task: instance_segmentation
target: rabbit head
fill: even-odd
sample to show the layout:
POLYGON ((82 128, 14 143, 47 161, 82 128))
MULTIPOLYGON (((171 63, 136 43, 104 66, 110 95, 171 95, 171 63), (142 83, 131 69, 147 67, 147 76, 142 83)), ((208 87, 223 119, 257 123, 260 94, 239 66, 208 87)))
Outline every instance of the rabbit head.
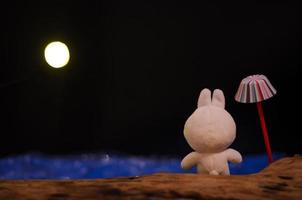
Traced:
POLYGON ((236 134, 236 125, 231 115, 224 109, 225 105, 225 100, 224 95, 222 91, 218 89, 214 90, 213 94, 213 98, 211 100, 211 91, 207 89, 203 89, 200 94, 198 101, 198 108, 194 112, 187 120, 184 127, 184 135, 187 141, 191 147, 196 151, 202 153, 207 153, 220 152, 226 149, 234 141, 236 134))

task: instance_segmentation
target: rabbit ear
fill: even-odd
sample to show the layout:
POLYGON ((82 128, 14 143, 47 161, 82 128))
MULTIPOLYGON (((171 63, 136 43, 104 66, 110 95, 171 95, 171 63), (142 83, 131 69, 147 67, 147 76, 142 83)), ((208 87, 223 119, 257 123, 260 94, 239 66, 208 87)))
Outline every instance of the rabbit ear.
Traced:
POLYGON ((219 107, 224 109, 225 107, 225 98, 222 90, 218 89, 215 89, 213 93, 212 101, 212 105, 219 107))
POLYGON ((208 89, 206 88, 202 90, 199 97, 198 102, 198 107, 209 105, 211 104, 211 91, 208 89))

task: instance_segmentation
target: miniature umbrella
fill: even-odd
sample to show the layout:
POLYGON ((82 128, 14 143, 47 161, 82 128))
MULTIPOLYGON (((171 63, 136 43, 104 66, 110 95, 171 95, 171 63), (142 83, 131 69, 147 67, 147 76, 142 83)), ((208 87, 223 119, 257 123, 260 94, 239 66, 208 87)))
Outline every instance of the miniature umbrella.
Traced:
POLYGON ((262 131, 267 152, 270 164, 273 161, 271 149, 267 130, 263 111, 261 102, 272 97, 273 96, 277 93, 276 89, 275 89, 265 75, 252 75, 243 79, 241 82, 237 92, 235 96, 235 100, 242 103, 257 103, 258 114, 259 114, 262 131))

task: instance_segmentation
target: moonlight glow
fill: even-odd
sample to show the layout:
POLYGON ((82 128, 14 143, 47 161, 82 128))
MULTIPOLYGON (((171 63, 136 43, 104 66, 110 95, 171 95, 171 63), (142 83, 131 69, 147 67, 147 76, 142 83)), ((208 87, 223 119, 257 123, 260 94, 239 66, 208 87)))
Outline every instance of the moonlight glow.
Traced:
POLYGON ((44 53, 45 58, 47 63, 51 66, 55 68, 60 68, 64 66, 68 63, 70 56, 68 48, 64 43, 57 41, 56 42, 52 42, 46 46, 44 53))

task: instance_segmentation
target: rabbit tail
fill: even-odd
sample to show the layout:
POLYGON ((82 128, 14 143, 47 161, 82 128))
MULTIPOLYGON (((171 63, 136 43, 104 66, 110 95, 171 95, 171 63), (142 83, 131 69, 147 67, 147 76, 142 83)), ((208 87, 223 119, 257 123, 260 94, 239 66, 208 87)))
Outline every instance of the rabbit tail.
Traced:
POLYGON ((219 173, 215 170, 213 170, 208 173, 211 175, 219 175, 219 173))

